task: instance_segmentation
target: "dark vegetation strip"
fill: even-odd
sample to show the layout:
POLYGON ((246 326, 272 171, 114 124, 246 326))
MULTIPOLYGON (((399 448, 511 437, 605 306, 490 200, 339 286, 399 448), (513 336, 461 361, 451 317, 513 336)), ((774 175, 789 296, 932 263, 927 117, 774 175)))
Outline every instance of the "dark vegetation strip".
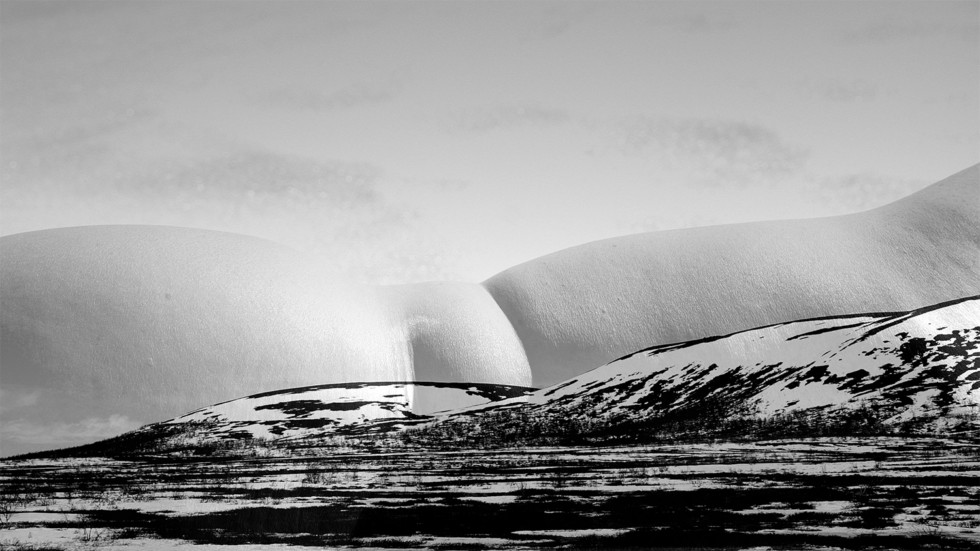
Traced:
POLYGON ((747 512, 745 508, 759 501, 749 492, 703 490, 694 492, 670 492, 620 496, 595 504, 530 494, 511 504, 486 504, 446 498, 437 503, 426 503, 408 507, 358 507, 347 505, 288 508, 255 507, 199 515, 167 516, 130 510, 92 511, 88 522, 101 527, 128 529, 124 537, 150 536, 217 544, 275 543, 325 545, 369 538, 391 538, 417 536, 448 537, 499 537, 520 542, 515 531, 572 530, 615 528, 631 530, 626 534, 604 537, 596 536, 573 540, 557 537, 554 541, 577 548, 668 547, 686 548, 709 547, 832 545, 845 548, 920 548, 930 544, 945 549, 969 549, 971 543, 932 535, 843 537, 808 533, 776 534, 761 532, 765 530, 803 530, 817 521, 830 524, 835 520, 853 528, 876 529, 895 525, 891 518, 901 509, 890 507, 872 507, 837 515, 813 512, 790 515, 764 511, 747 512))
POLYGON ((561 549, 615 549, 619 550, 640 549, 744 549, 758 547, 770 547, 778 549, 822 548, 863 549, 926 549, 975 550, 974 542, 935 535, 863 535, 851 537, 843 536, 799 533, 793 534, 764 534, 722 530, 683 530, 665 528, 661 529, 641 529, 617 536, 580 538, 565 543, 561 549))

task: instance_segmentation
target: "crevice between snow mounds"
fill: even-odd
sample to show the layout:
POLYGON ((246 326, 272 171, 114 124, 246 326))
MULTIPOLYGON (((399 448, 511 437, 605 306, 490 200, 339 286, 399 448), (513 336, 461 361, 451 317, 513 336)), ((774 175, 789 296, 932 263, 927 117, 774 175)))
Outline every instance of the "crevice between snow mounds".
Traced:
POLYGON ((460 382, 497 383, 524 386, 531 386, 531 373, 524 344, 519 337, 512 323, 486 288, 476 283, 456 282, 427 282, 386 287, 380 291, 393 319, 397 320, 395 337, 402 341, 413 373, 404 380, 428 381, 432 380, 460 382))

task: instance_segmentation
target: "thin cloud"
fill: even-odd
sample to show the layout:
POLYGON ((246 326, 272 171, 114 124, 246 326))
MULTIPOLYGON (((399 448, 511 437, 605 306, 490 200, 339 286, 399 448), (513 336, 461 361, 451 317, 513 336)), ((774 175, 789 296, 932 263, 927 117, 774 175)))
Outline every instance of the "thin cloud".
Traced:
POLYGON ((626 155, 650 156, 664 163, 692 167, 695 181, 731 184, 753 183, 794 173, 802 169, 807 157, 807 151, 785 141, 770 128, 745 122, 705 119, 684 119, 639 117, 623 124, 617 134, 617 148, 626 155))
MULTIPOLYGON (((34 19, 45 19, 59 16, 63 14, 77 12, 80 3, 51 2, 9 1, 2 4, 3 17, 8 23, 34 19)), ((100 7, 98 2, 94 4, 96 8, 100 7)))
MULTIPOLYGON (((109 160, 113 151, 112 143, 125 139, 126 135, 141 128, 145 129, 154 113, 148 109, 135 107, 124 107, 110 111, 77 117, 71 123, 51 120, 34 128, 8 136, 4 151, 7 162, 3 164, 3 169, 24 170, 34 172, 63 167, 75 172, 109 160)), ((20 183, 16 178, 4 178, 8 186, 20 183)), ((27 181, 27 185, 36 185, 35 181, 27 181)))
POLYGON ((812 96, 828 101, 843 103, 870 101, 876 99, 880 92, 878 86, 866 80, 858 79, 849 81, 831 80, 820 82, 808 82, 803 84, 804 89, 812 96))
POLYGON ((553 39, 579 30, 608 32, 609 25, 613 25, 618 29, 622 29, 623 20, 641 25, 644 30, 653 29, 670 31, 688 34, 699 34, 726 31, 736 27, 734 19, 726 14, 689 12, 687 7, 681 4, 651 2, 622 5, 616 10, 604 10, 601 3, 564 3, 553 6, 549 5, 543 10, 524 17, 523 25, 527 28, 520 35, 526 39, 553 39))
POLYGON ((28 406, 36 405, 40 394, 39 391, 27 392, 14 392, 7 390, 0 389, 0 413, 6 414, 13 410, 28 406))
POLYGON ((567 33, 573 28, 584 21, 589 21, 595 14, 599 8, 597 4, 581 3, 563 3, 554 5, 548 4, 541 4, 542 10, 527 16, 523 24, 525 28, 521 31, 519 36, 526 40, 531 39, 551 39, 559 37, 567 33))
POLYGON ((401 87, 393 83, 356 83, 349 86, 331 91, 325 91, 309 89, 278 89, 268 94, 263 98, 266 102, 274 106, 290 109, 300 110, 323 111, 354 108, 361 106, 383 103, 395 99, 401 87))
POLYGON ((0 440, 38 446, 61 447, 91 442, 119 435, 137 428, 142 425, 122 415, 112 415, 108 417, 92 417, 72 423, 44 423, 21 419, 5 421, 0 429, 0 440))
POLYGON ((412 231, 417 215, 412 204, 391 199, 392 191, 396 184, 378 165, 363 162, 319 160, 249 148, 228 154, 211 154, 198 159, 168 159, 145 163, 140 168, 127 164, 117 173, 108 171, 87 188, 84 194, 67 191, 49 201, 57 207, 47 209, 40 215, 20 206, 32 207, 33 198, 28 191, 11 192, 5 186, 0 192, 5 205, 15 214, 3 217, 3 233, 13 233, 62 226, 98 224, 157 224, 219 230, 265 238, 331 261, 327 267, 339 276, 366 282, 398 282, 411 275, 395 254, 400 252, 401 236, 412 231))
POLYGON ((975 12, 972 17, 968 18, 962 23, 952 23, 906 20, 891 18, 880 21, 841 31, 840 36, 846 43, 886 43, 940 36, 963 40, 976 41, 980 33, 980 26, 975 22, 977 14, 975 12))
POLYGON ((296 157, 260 151, 242 151, 234 154, 212 158, 187 165, 178 164, 167 167, 157 167, 149 174, 139 180, 137 186, 169 193, 185 194, 188 198, 193 197, 234 199, 232 198, 290 197, 304 201, 328 199, 349 208, 373 203, 378 200, 376 185, 382 171, 372 164, 337 161, 331 162, 319 162, 296 157))
POLYGON ((550 126, 563 124, 571 120, 570 114, 565 110, 534 105, 497 105, 477 108, 457 112, 453 117, 452 128, 459 131, 479 133, 520 126, 550 126))
POLYGON ((834 206, 835 210, 853 212, 863 211, 884 205, 907 196, 925 187, 930 182, 926 181, 873 173, 856 173, 811 180, 804 191, 816 201, 834 206))
POLYGON ((674 30, 689 34, 698 34, 725 31, 735 28, 736 26, 733 20, 729 18, 722 18, 701 13, 694 13, 666 17, 653 20, 653 26, 663 28, 674 30))

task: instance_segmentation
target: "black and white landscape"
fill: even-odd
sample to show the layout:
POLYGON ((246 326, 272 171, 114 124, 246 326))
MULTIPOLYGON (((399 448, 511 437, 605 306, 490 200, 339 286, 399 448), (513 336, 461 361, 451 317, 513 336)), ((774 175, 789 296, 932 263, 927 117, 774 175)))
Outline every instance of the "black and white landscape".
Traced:
POLYGON ((1 0, 0 5, 0 551, 300 549, 441 550, 616 549, 804 551, 980 549, 980 28, 976 0, 877 2, 771 1, 330 1, 1 0))

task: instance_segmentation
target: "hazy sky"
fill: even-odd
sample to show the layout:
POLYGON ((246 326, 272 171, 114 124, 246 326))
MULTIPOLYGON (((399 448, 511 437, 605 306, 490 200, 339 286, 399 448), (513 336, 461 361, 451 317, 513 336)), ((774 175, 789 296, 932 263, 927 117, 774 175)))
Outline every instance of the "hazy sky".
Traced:
POLYGON ((893 200, 977 162, 980 149, 980 2, 362 2, 13 2, 0 2, 0 215, 2 234, 73 225, 139 223, 200 227, 259 235, 323 257, 334 269, 361 281, 387 283, 440 279, 480 280, 521 261, 578 243, 633 232, 750 220, 826 215, 866 209, 893 200))

